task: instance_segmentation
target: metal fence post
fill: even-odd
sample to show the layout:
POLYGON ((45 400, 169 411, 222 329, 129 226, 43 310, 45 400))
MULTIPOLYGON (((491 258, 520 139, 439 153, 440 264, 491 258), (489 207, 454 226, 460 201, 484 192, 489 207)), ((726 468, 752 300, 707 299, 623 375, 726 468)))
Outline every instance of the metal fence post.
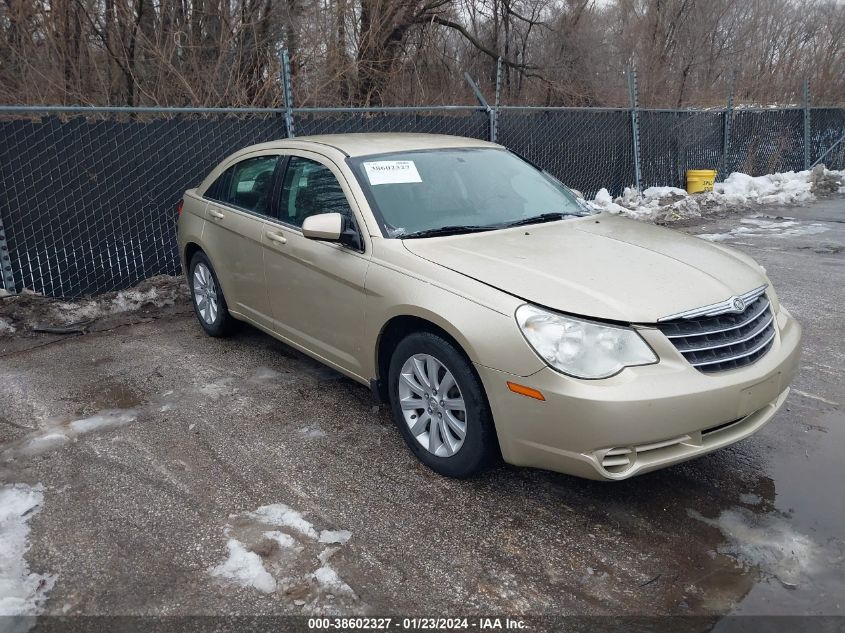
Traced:
POLYGON ((811 163, 811 148, 810 144, 811 130, 811 113, 810 106, 811 102, 810 85, 809 79, 804 79, 803 90, 803 124, 804 146, 804 169, 809 170, 811 163))
POLYGON ((496 113, 494 109, 490 107, 479 87, 468 72, 464 72, 464 77, 473 91, 479 103, 488 114, 489 128, 489 140, 495 143, 496 125, 496 113))
POLYGON ((635 68, 629 67, 627 72, 631 115, 635 173, 635 182, 637 191, 641 191, 641 175, 640 152, 639 125, 637 84, 635 68))
POLYGON ((0 213, 0 288, 14 294, 16 291, 13 273, 11 265, 11 256, 8 247, 5 230, 2 217, 0 213))
POLYGON ((287 138, 295 137, 294 123, 293 118, 293 102, 291 77, 289 55, 287 49, 282 50, 282 78, 285 113, 285 119, 287 138))
POLYGON ((721 170, 724 172, 728 164, 728 154, 730 146, 734 105, 735 82, 736 76, 735 69, 731 74, 729 81, 727 104, 726 110, 724 116, 723 139, 722 161, 721 170))
POLYGON ((497 142, 498 136, 498 117, 500 104, 502 72, 502 57, 497 58, 496 74, 495 93, 494 116, 492 120, 491 133, 491 142, 497 142))

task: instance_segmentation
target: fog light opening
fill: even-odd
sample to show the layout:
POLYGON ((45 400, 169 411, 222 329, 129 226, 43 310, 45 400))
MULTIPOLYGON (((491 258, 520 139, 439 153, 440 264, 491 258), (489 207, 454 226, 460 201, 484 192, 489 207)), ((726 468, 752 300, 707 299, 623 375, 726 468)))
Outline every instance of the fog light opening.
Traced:
POLYGON ((634 464, 636 453, 635 449, 618 447, 606 451, 600 460, 602 468, 608 472, 614 474, 620 474, 630 469, 634 464))

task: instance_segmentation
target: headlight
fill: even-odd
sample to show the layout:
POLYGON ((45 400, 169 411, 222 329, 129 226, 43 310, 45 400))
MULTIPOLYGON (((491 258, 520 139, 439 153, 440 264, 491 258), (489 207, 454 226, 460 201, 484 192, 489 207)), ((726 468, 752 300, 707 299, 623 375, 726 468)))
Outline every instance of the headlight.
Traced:
POLYGON ((651 364, 658 360, 653 351, 632 328, 600 324, 558 314, 527 304, 519 307, 516 312, 517 323, 530 345, 550 366, 566 374, 580 378, 597 379, 612 376, 626 367, 651 364))

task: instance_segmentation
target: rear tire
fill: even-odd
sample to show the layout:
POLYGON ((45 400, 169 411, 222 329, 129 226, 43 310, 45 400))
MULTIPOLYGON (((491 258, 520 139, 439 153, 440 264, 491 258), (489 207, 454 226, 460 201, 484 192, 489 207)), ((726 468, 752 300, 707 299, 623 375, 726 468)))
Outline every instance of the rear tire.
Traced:
POLYGON ((455 478, 466 478, 478 473, 490 464, 498 453, 496 436, 492 418, 482 384, 471 364, 451 342, 433 332, 418 332, 408 336, 398 344, 392 354, 388 375, 389 398, 394 420, 409 448, 420 461, 439 474, 455 478))
POLYGON ((198 251, 192 258, 189 267, 188 284, 190 288, 194 311, 200 324, 207 334, 213 337, 224 337, 233 333, 237 327, 238 322, 229 314, 228 307, 216 274, 208 258, 202 251, 198 251))

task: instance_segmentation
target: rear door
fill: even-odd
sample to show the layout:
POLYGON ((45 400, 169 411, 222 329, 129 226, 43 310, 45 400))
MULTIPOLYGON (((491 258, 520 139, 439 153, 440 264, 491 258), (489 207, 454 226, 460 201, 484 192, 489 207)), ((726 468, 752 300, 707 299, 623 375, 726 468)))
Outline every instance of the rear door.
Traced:
POLYGON ((203 233, 203 240, 225 295, 229 309, 266 327, 271 323, 271 319, 265 286, 262 241, 264 225, 271 208, 274 177, 280 161, 279 153, 262 153, 243 157, 227 168, 204 194, 209 203, 206 212, 207 221, 203 233))
POLYGON ((364 225, 345 178, 339 168, 326 158, 311 152, 291 149, 277 203, 276 217, 266 223, 263 240, 267 285, 274 330, 293 343, 299 345, 335 367, 361 377, 362 340, 364 317, 365 281, 369 258, 367 236, 359 229, 364 225), (302 221, 311 214, 340 212, 360 236, 360 248, 304 238, 301 231, 302 221))

